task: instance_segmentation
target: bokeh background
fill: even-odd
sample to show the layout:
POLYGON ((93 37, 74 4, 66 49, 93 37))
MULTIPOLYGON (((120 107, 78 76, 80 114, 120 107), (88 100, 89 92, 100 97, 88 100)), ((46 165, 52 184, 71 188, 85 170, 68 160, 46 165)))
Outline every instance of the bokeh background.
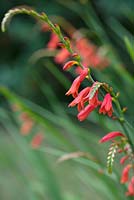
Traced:
MULTIPOLYGON (((73 79, 73 74, 62 72, 62 64, 56 64, 54 60, 55 53, 51 56, 47 54, 46 49, 47 44, 50 38, 50 32, 43 31, 41 23, 36 21, 30 17, 25 15, 19 15, 14 17, 5 33, 0 32, 0 116, 0 200, 22 200, 26 199, 31 200, 82 200, 88 200, 92 199, 101 200, 121 200, 126 199, 125 195, 126 187, 120 184, 120 172, 119 159, 115 160, 115 165, 112 175, 109 175, 106 170, 106 163, 107 151, 109 144, 102 145, 98 144, 99 139, 108 132, 121 129, 117 122, 109 119, 105 116, 100 116, 95 112, 84 122, 78 122, 76 116, 77 112, 76 108, 68 108, 67 105, 72 100, 64 95, 70 86, 73 79), (42 142, 38 148, 34 148, 33 141, 38 134, 42 142), (25 130, 30 126, 29 131, 25 130)), ((108 83, 113 87, 116 92, 120 92, 120 100, 123 107, 127 106, 128 110, 126 114, 127 119, 134 123, 133 119, 134 85, 133 75, 134 71, 134 54, 129 48, 129 43, 134 44, 134 0, 114 0, 110 1, 104 0, 72 0, 64 1, 60 0, 38 1, 27 0, 23 1, 11 0, 0 0, 0 16, 1 20, 8 10, 17 6, 26 5, 31 7, 39 12, 46 12, 50 19, 56 23, 66 26, 68 22, 79 32, 98 48, 100 55, 106 56, 109 61, 108 66, 102 69, 91 66, 93 77, 97 80, 108 83)), ((67 34, 63 27, 64 34, 67 34)))

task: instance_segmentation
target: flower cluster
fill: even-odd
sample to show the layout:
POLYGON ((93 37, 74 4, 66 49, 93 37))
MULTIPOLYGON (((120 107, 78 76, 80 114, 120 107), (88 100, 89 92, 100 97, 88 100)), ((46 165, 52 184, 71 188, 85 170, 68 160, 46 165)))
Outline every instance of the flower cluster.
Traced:
MULTIPOLYGON (((78 76, 75 78, 70 88, 66 93, 66 95, 72 95, 74 99, 69 105, 69 107, 72 107, 77 105, 78 111, 79 112, 77 116, 80 122, 86 119, 90 113, 98 107, 100 107, 99 109, 99 113, 106 114, 110 117, 112 116, 113 111, 112 102, 112 98, 109 92, 104 97, 103 101, 98 100, 99 91, 99 87, 103 84, 97 81, 96 82, 95 81, 91 87, 87 87, 82 90, 79 93, 79 89, 84 79, 88 78, 89 72, 89 67, 103 68, 109 65, 109 60, 99 54, 99 49, 94 45, 89 42, 87 38, 83 37, 81 33, 77 31, 77 32, 70 35, 71 39, 71 41, 66 37, 63 39, 69 41, 70 46, 72 46, 75 51, 75 53, 70 53, 64 43, 62 43, 57 35, 53 30, 51 34, 50 40, 47 45, 48 50, 53 50, 60 46, 61 48, 58 53, 55 57, 55 62, 59 64, 64 64, 63 69, 63 70, 67 70, 71 68, 71 67, 75 65, 76 66, 75 71, 78 76), (70 57, 74 58, 74 60, 69 60, 70 57), (81 60, 80 62, 76 61, 79 60, 81 55, 81 60), (81 66, 80 67, 80 63, 81 61, 81 66)), ((50 27, 45 24, 43 24, 42 29, 44 31, 51 31, 50 27)), ((55 25, 56 29, 59 25, 55 25)))
MULTIPOLYGON (((112 116, 113 111, 112 102, 112 98, 109 92, 104 97, 103 101, 100 101, 98 98, 99 91, 99 87, 101 87, 102 83, 95 81, 91 87, 87 87, 82 90, 79 92, 78 92, 80 85, 84 79, 88 76, 88 71, 86 67, 85 69, 81 70, 81 72, 79 76, 74 80, 70 88, 67 92, 66 95, 71 95, 75 98, 74 99, 69 105, 69 107, 72 107, 77 105, 78 112, 79 112, 77 116, 79 121, 82 121, 86 119, 92 111, 99 107, 99 113, 106 114, 110 117, 112 116)), ((65 68, 64 66, 63 69, 65 68)))
MULTIPOLYGON (((97 67, 101 65, 105 66, 109 63, 104 59, 102 63, 95 50, 95 46, 89 44, 89 41, 85 38, 81 37, 75 41, 75 45, 71 40, 71 44, 75 48, 76 53, 71 54, 63 43, 59 43, 62 48, 56 56, 55 61, 60 64, 62 64, 66 61, 63 67, 63 70, 68 70, 74 66, 75 66, 77 76, 74 80, 70 88, 66 93, 66 95, 72 95, 73 101, 68 106, 71 107, 77 106, 78 113, 77 117, 79 121, 85 120, 90 114, 93 111, 97 108, 99 108, 99 114, 106 114, 111 118, 113 114, 113 107, 112 103, 113 99, 115 100, 115 96, 112 97, 110 90, 104 89, 106 93, 102 100, 99 100, 99 96, 100 92, 99 89, 106 83, 101 83, 97 81, 92 81, 92 85, 86 87, 80 91, 80 87, 82 83, 86 78, 90 80, 90 73, 89 66, 93 67, 97 67), (67 61, 70 56, 76 59, 67 61), (82 58, 82 62, 80 60, 79 54, 82 58)), ((107 165, 109 173, 111 173, 114 160, 114 158, 117 152, 122 152, 126 154, 121 159, 119 163, 123 165, 126 161, 129 161, 127 165, 124 167, 121 178, 121 184, 128 182, 128 190, 126 193, 127 196, 134 196, 134 178, 133 174, 130 180, 129 177, 130 170, 134 170, 134 166, 133 162, 134 156, 133 152, 126 136, 117 130, 116 132, 112 132, 104 136, 100 141, 100 143, 106 142, 110 140, 112 141, 109 151, 107 161, 107 165), (121 140, 115 140, 115 137, 119 137, 121 140)), ((52 32, 51 39, 48 44, 48 48, 56 48, 59 42, 52 32)))
MULTIPOLYGON (((97 47, 97 46, 93 44, 84 36, 78 31, 74 31, 76 32, 70 34, 70 42, 74 49, 76 53, 80 55, 82 60, 82 65, 86 67, 87 68, 90 66, 98 69, 102 69, 108 66, 110 61, 105 57, 102 55, 101 54, 101 49, 97 47)), ((59 64, 63 64, 69 59, 70 55, 70 54, 66 48, 61 48, 55 57, 55 62, 59 64)), ((49 50, 53 50, 60 46, 63 47, 65 46, 60 42, 60 41, 59 37, 53 32, 52 31, 50 38, 49 43, 48 41, 47 47, 49 50)), ((42 27, 42 31, 46 32, 47 31, 51 31, 50 27, 45 24, 43 24, 42 27)), ((79 73, 80 68, 77 68, 77 72, 79 73)), ((69 34, 68 32, 67 34, 69 34)))
MULTIPOLYGON (((124 153, 125 155, 120 160, 120 164, 123 165, 127 162, 126 166, 123 169, 120 182, 123 184, 128 183, 128 191, 126 193, 127 196, 134 196, 134 177, 133 173, 134 167, 133 158, 134 160, 134 155, 132 151, 131 147, 126 138, 125 135, 120 132, 116 131, 117 132, 113 132, 109 133, 103 137, 100 141, 100 143, 106 142, 110 140, 111 142, 112 140, 112 144, 115 144, 118 150, 117 152, 120 153, 124 153), (122 139, 120 140, 115 140, 116 137, 120 137, 122 139), (130 173, 132 173, 132 177, 130 179, 130 173)), ((111 159, 113 163, 113 159, 114 157, 110 150, 110 152, 108 154, 107 162, 109 168, 109 160, 111 159)))
MULTIPOLYGON (((82 83, 86 78, 90 80, 90 72, 88 68, 89 66, 93 67, 99 67, 103 62, 103 66, 105 66, 109 63, 105 59, 102 61, 97 55, 95 46, 91 45, 86 38, 81 37, 75 40, 75 44, 71 40, 71 44, 75 50, 76 53, 71 54, 63 43, 59 43, 62 48, 56 56, 54 61, 62 65, 66 61, 63 67, 63 70, 68 70, 74 66, 75 66, 75 71, 77 75, 68 91, 67 90, 66 95, 71 95, 74 99, 68 106, 71 107, 77 106, 78 113, 77 117, 79 121, 85 120, 90 114, 93 111, 97 108, 99 108, 99 114, 106 114, 111 118, 113 114, 113 107, 112 103, 113 99, 111 95, 110 90, 105 90, 106 93, 105 96, 103 94, 103 99, 99 100, 100 92, 99 90, 104 84, 97 81, 92 81, 93 84, 84 88, 85 89, 79 90, 82 83), (69 56, 76 59, 68 61, 69 56), (79 54, 82 58, 81 62, 80 59, 79 54)), ((106 142, 110 140, 112 141, 109 151, 107 159, 107 164, 108 172, 112 174, 112 169, 115 156, 117 152, 122 152, 126 155, 121 158, 120 163, 122 166, 128 160, 128 164, 124 168, 122 172, 121 181, 122 184, 128 182, 128 190, 126 193, 127 196, 134 196, 134 176, 129 178, 130 171, 134 169, 133 159, 134 157, 131 147, 126 136, 118 131, 112 132, 104 136, 100 141, 100 143, 106 142), (115 140, 116 137, 120 138, 119 140, 115 140)), ((57 48, 59 42, 56 36, 52 32, 51 39, 48 44, 48 49, 53 49, 57 48)))

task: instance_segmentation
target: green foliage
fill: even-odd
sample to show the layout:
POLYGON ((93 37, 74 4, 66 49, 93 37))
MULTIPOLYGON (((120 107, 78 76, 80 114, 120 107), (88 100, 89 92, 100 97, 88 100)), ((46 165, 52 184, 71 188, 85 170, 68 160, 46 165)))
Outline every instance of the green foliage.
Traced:
POLYGON ((130 54, 130 56, 133 62, 134 62, 134 43, 133 42, 129 42, 131 41, 126 37, 124 39, 125 44, 129 54, 130 54))

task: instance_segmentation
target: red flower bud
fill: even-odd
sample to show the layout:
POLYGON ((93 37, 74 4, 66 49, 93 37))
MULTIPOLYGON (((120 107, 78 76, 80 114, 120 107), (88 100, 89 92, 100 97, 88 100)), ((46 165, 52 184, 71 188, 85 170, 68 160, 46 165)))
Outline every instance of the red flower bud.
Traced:
POLYGON ((64 38, 65 41, 69 41, 69 39, 66 35, 64 38))
POLYGON ((103 101, 99 110, 99 114, 100 113, 106 114, 107 113, 109 117, 111 117, 113 112, 112 102, 112 98, 110 94, 108 92, 105 96, 103 101))
POLYGON ((88 116, 95 108, 95 106, 93 105, 89 105, 91 104, 88 105, 82 110, 80 112, 77 116, 79 121, 81 121, 85 120, 88 116))
POLYGON ((59 42, 58 45, 59 47, 64 48, 65 48, 65 45, 61 42, 59 42))
POLYGON ((131 180, 128 186, 128 192, 126 192, 126 195, 129 196, 134 196, 134 175, 131 179, 131 180))
POLYGON ((74 60, 73 61, 69 61, 63 66, 63 70, 67 70, 72 67, 72 66, 76 64, 77 66, 78 64, 78 62, 74 60))
POLYGON ((127 159, 128 159, 128 155, 125 156, 120 159, 120 164, 124 164, 127 159))
POLYGON ((75 57, 79 56, 78 53, 74 53, 73 52, 72 57, 76 58, 75 57))
POLYGON ((132 166, 133 165, 129 164, 123 169, 121 180, 121 183, 126 183, 128 181, 129 177, 129 172, 132 166))
POLYGON ((120 132, 116 131, 117 132, 111 132, 104 136, 99 142, 100 143, 106 142, 114 138, 119 136, 124 137, 126 136, 120 132))
POLYGON ((79 89, 81 83, 80 78, 80 76, 79 76, 76 78, 75 79, 72 84, 70 88, 66 93, 66 95, 72 95, 74 98, 77 97, 78 93, 78 89, 79 89))

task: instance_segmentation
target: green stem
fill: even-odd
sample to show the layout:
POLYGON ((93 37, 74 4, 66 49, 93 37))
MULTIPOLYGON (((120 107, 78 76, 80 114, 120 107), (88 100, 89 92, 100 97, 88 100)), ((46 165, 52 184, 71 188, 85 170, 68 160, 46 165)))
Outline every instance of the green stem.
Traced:
POLYGON ((120 104, 117 98, 113 98, 115 99, 113 100, 115 104, 119 114, 119 116, 118 120, 124 131, 126 135, 131 146, 134 152, 134 145, 132 141, 133 141, 129 133, 129 132, 126 127, 126 126, 124 125, 129 123, 125 120, 124 115, 121 108, 120 104))
POLYGON ((125 132, 128 139, 128 141, 131 146, 133 152, 134 154, 134 145, 132 141, 133 141, 130 136, 129 132, 126 127, 125 124, 125 120, 122 124, 120 121, 120 123, 125 132))
POLYGON ((115 104, 119 114, 119 121, 123 122, 125 119, 124 120, 124 115, 121 108, 120 104, 117 98, 114 96, 113 99, 113 101, 115 104))
MULTIPOLYGON (((134 129, 129 123, 129 121, 128 123, 124 117, 124 115, 122 111, 121 106, 116 96, 112 90, 112 92, 109 90, 108 89, 109 94, 110 92, 113 97, 113 102, 115 103, 118 113, 118 120, 123 129, 125 133, 132 148, 132 149, 134 153, 134 145, 132 141, 133 141, 129 133, 129 132, 125 126, 126 123, 130 128, 130 125, 132 130, 132 128, 134 129)), ((89 77, 88 79, 93 83, 95 82, 90 73, 88 76, 89 77)), ((100 92, 102 92, 101 89, 100 92)))
POLYGON ((88 75, 89 78, 88 78, 93 84, 95 82, 90 73, 88 75))

